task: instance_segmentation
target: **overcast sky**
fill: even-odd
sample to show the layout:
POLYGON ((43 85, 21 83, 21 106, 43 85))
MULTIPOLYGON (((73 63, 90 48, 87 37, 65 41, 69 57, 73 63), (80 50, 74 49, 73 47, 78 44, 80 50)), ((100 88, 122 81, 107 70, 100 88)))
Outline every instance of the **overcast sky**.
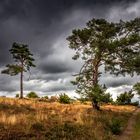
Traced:
MULTIPOLYGON (((116 22, 120 20, 130 20, 140 15, 140 0, 0 0, 0 70, 4 69, 5 65, 13 61, 9 51, 11 47, 13 42, 17 42, 21 43, 28 44, 31 51, 33 53, 36 60, 35 63, 37 67, 32 69, 32 73, 29 80, 28 74, 25 74, 24 79, 24 86, 25 94, 30 91, 36 91, 40 96, 56 94, 66 92, 70 95, 75 95, 74 91, 75 87, 69 82, 73 79, 72 75, 80 70, 81 62, 72 60, 71 57, 73 56, 74 52, 68 48, 68 43, 66 39, 71 33, 72 29, 85 27, 86 22, 93 18, 104 18, 110 21, 116 22)), ((118 92, 119 93, 125 90, 129 90, 133 84, 137 82, 140 77, 137 76, 133 77, 128 76, 124 77, 115 77, 104 73, 100 80, 101 83, 106 84, 109 89, 113 94, 114 98, 118 92)), ((0 95, 10 96, 14 97, 15 93, 19 93, 19 76, 9 77, 11 76, 0 74, 0 95)))

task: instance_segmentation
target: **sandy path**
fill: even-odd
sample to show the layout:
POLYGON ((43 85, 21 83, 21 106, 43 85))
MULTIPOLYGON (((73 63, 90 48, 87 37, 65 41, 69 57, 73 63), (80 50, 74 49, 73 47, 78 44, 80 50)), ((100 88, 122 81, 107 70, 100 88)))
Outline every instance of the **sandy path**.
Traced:
POLYGON ((140 108, 139 108, 135 110, 131 118, 129 119, 128 124, 126 128, 122 134, 123 135, 121 135, 116 139, 121 140, 132 140, 130 139, 131 137, 133 132, 134 126, 136 122, 136 117, 139 112, 140 112, 140 108))

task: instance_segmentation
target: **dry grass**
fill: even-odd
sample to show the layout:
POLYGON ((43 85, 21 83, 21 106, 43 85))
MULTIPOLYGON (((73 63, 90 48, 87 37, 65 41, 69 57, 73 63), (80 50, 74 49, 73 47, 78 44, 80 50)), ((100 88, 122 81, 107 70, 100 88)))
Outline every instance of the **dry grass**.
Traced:
POLYGON ((134 126, 133 134, 132 135, 131 140, 140 140, 140 113, 138 113, 136 117, 136 122, 134 126))
POLYGON ((54 103, 40 102, 36 100, 29 100, 23 99, 25 100, 5 98, 0 98, 0 139, 4 140, 16 140, 30 139, 35 140, 39 138, 39 140, 87 140, 85 139, 92 140, 107 140, 111 139, 112 140, 116 137, 110 133, 106 128, 107 123, 113 118, 117 118, 123 121, 123 126, 125 126, 130 115, 134 111, 135 107, 129 106, 121 106, 105 105, 101 107, 103 111, 99 112, 92 109, 91 105, 88 103, 87 105, 81 104, 70 104, 68 105, 55 102, 54 103))
POLYGON ((135 110, 137 108, 135 106, 127 105, 123 106, 125 105, 118 105, 120 106, 116 105, 117 106, 113 105, 105 105, 104 104, 103 109, 107 110, 111 110, 115 112, 123 112, 121 111, 126 112, 131 112, 135 110))

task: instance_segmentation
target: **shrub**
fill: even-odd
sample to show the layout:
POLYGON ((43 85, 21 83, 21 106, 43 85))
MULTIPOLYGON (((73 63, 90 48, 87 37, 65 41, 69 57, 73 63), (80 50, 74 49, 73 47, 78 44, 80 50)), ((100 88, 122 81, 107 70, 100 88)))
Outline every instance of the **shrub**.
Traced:
POLYGON ((15 94, 17 95, 14 97, 19 98, 19 94, 15 94))
POLYGON ((71 98, 67 95, 64 93, 65 94, 60 94, 59 97, 59 102, 62 103, 67 104, 71 103, 71 98))
POLYGON ((113 118, 112 119, 108 125, 109 129, 113 134, 118 135, 120 134, 122 130, 121 127, 121 121, 119 119, 113 118))
POLYGON ((42 98, 49 99, 48 96, 45 96, 42 98))
POLYGON ((37 94, 35 92, 31 92, 27 94, 27 97, 30 98, 39 98, 37 94))

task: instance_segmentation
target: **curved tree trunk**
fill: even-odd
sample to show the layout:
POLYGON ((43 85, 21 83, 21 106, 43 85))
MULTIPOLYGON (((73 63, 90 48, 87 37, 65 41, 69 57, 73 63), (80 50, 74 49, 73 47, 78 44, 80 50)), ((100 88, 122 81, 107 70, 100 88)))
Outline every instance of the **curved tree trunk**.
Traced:
MULTIPOLYGON (((94 67, 93 74, 93 87, 95 87, 98 83, 98 77, 99 69, 100 59, 98 59, 94 62, 93 63, 94 67)), ((93 108, 97 110, 100 110, 100 107, 97 101, 94 101, 97 99, 94 100, 93 98, 92 104, 93 108)))

